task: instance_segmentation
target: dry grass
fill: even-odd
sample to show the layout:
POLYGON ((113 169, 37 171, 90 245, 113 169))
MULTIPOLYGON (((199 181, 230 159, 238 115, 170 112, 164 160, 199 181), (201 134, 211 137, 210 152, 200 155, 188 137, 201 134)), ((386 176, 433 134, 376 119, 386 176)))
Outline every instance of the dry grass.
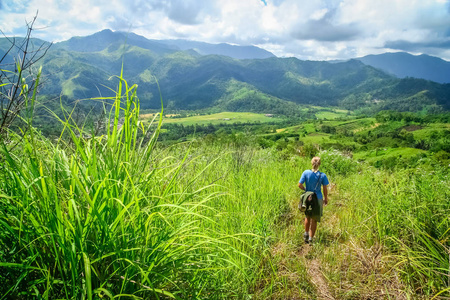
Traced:
POLYGON ((393 262, 390 256, 385 254, 384 248, 380 245, 363 245, 356 241, 351 240, 332 249, 325 256, 331 255, 337 258, 333 263, 322 265, 327 276, 334 279, 330 283, 337 299, 408 299, 404 287, 401 282, 396 271, 392 269, 393 262))

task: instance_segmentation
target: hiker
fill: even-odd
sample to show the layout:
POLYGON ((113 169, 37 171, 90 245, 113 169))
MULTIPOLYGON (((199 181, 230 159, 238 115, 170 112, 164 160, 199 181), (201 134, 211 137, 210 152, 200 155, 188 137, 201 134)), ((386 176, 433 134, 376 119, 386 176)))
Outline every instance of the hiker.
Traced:
POLYGON ((315 192, 317 196, 317 202, 320 208, 316 210, 315 214, 309 214, 308 211, 305 211, 305 230, 304 237, 305 243, 311 243, 315 235, 317 227, 317 222, 320 222, 321 217, 323 213, 323 205, 328 205, 328 193, 327 186, 329 183, 327 176, 323 173, 319 171, 320 161, 320 157, 313 157, 311 161, 312 166, 312 170, 305 170, 302 174, 298 184, 299 188, 305 191, 315 192), (323 195, 321 190, 321 186, 323 186, 323 195))

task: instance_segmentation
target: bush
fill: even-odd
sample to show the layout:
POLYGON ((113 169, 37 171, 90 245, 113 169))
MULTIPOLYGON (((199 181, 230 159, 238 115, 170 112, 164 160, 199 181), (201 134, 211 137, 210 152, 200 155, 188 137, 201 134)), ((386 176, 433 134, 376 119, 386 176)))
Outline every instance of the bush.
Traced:
POLYGON ((330 150, 328 151, 322 151, 318 154, 321 158, 321 165, 324 170, 331 176, 340 175, 345 175, 356 172, 359 164, 349 157, 344 155, 340 152, 336 150, 330 150))
POLYGON ((308 158, 312 158, 315 156, 316 156, 319 151, 317 147, 315 145, 308 143, 309 144, 305 144, 301 147, 300 154, 308 158))
POLYGON ((443 150, 441 150, 439 151, 433 155, 433 158, 442 163, 444 163, 448 164, 448 162, 450 159, 450 153, 447 152, 443 150))

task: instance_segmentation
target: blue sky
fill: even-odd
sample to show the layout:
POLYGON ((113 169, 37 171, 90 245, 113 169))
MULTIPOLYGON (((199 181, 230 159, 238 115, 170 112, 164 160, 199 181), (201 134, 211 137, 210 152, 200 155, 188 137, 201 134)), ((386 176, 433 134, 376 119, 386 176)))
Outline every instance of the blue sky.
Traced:
POLYGON ((37 29, 33 36, 50 41, 62 41, 71 37, 88 35, 104 29, 131 31, 152 39, 180 38, 215 43, 225 42, 242 45, 255 45, 265 49, 281 57, 293 56, 304 60, 320 60, 343 59, 387 52, 404 51, 414 54, 426 54, 440 57, 450 61, 450 0, 267 0, 63 0, 0 0, 0 29, 7 35, 23 35, 26 20, 31 20, 38 10, 37 29))

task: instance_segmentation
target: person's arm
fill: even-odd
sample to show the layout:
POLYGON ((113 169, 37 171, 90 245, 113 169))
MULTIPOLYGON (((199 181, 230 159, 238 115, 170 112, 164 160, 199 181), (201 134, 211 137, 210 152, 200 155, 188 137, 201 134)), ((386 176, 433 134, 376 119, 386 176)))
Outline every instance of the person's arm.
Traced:
POLYGON ((323 202, 324 200, 324 205, 327 205, 328 203, 328 196, 327 185, 323 185, 323 194, 324 198, 323 202))
POLYGON ((303 190, 307 190, 306 189, 303 184, 299 182, 298 185, 299 188, 303 190))

